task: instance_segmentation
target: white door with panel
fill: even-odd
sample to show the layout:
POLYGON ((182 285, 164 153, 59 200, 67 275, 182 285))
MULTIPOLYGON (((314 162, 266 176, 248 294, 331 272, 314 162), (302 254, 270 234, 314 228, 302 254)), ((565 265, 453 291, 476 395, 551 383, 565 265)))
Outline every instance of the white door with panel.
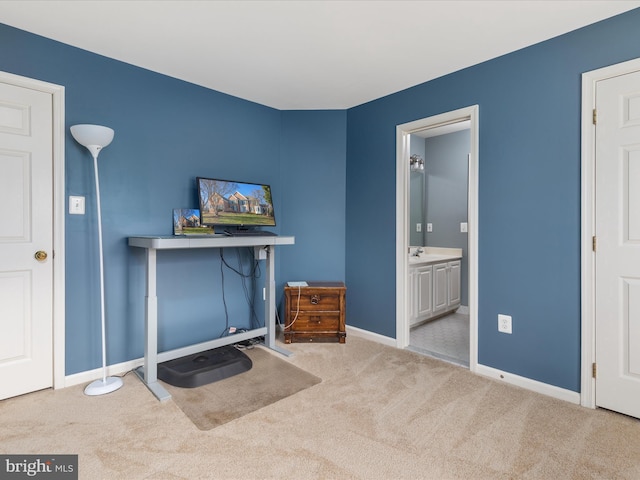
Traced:
POLYGON ((432 269, 432 265, 417 267, 415 272, 416 286, 416 291, 415 295, 416 299, 416 321, 419 321, 428 318, 432 315, 433 308, 432 301, 432 290, 433 286, 432 269))
POLYGON ((461 261, 456 261, 448 262, 448 289, 447 308, 450 309, 456 306, 459 306, 461 302, 461 261))
POLYGON ((52 386, 53 380, 53 251, 53 229, 52 94, 0 82, 0 400, 52 386))
POLYGON ((640 418, 640 71, 599 81, 596 86, 596 106, 597 110, 595 176, 595 231, 597 242, 595 257, 595 334, 597 373, 596 380, 596 405, 602 407, 640 418))
POLYGON ((434 315, 443 312, 447 309, 448 299, 448 276, 447 263, 437 264, 433 265, 433 280, 434 284, 433 295, 433 311, 434 315))

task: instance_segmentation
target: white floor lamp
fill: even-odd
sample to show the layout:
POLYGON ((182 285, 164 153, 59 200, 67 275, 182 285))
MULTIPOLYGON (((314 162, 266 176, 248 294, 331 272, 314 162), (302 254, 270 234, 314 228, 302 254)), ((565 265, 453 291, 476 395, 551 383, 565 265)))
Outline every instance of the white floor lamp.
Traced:
POLYGON ((75 140, 89 150, 94 160, 94 169, 96 196, 98 231, 100 288, 101 323, 102 345, 102 359, 103 379, 94 381, 85 388, 84 393, 92 396, 106 394, 114 391, 122 387, 123 383, 122 379, 118 377, 106 377, 106 351, 105 328, 105 306, 104 283, 104 265, 103 256, 101 212, 99 182, 98 167, 97 159, 100 151, 111 143, 114 135, 114 130, 107 127, 96 125, 83 124, 70 127, 71 133, 75 140))

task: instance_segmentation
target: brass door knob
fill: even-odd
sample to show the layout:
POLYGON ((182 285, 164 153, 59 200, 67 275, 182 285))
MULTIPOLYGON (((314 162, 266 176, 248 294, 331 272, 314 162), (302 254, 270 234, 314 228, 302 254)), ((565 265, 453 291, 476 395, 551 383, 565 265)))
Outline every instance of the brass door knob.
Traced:
POLYGON ((39 250, 41 251, 37 251, 34 256, 36 260, 41 261, 42 261, 46 260, 48 255, 47 254, 45 251, 39 250))

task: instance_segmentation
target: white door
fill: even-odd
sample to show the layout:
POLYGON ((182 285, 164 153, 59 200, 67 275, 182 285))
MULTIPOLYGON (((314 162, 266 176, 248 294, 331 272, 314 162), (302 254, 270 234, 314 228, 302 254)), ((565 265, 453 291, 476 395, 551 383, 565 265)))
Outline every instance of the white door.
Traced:
POLYGON ((449 262, 448 267, 448 307, 460 304, 461 300, 461 261, 455 261, 449 262))
POLYGON ((595 260, 595 323, 597 376, 596 381, 596 405, 640 418, 640 71, 596 82, 596 107, 597 111, 595 177, 595 230, 597 241, 595 260))
POLYGON ((433 265, 433 280, 434 284, 433 297, 433 313, 436 314, 445 310, 446 310, 448 301, 448 286, 447 263, 433 265))
POLYGON ((424 266, 417 269, 417 316, 420 320, 428 318, 432 313, 432 297, 433 283, 432 266, 428 266, 424 266))
POLYGON ((52 95, 18 86, 0 83, 0 399, 6 398, 52 386, 53 380, 52 336, 53 320, 53 238, 52 209, 53 194, 52 129, 52 95), (36 259, 36 252, 42 252, 48 258, 36 259))

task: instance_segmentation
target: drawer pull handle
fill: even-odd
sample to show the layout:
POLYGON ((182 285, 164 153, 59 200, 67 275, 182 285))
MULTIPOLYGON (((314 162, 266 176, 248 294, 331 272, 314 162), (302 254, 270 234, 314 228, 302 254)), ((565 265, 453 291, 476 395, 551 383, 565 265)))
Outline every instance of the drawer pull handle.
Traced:
POLYGON ((311 300, 310 298, 311 304, 316 305, 320 302, 320 296, 318 295, 312 295, 311 300))

